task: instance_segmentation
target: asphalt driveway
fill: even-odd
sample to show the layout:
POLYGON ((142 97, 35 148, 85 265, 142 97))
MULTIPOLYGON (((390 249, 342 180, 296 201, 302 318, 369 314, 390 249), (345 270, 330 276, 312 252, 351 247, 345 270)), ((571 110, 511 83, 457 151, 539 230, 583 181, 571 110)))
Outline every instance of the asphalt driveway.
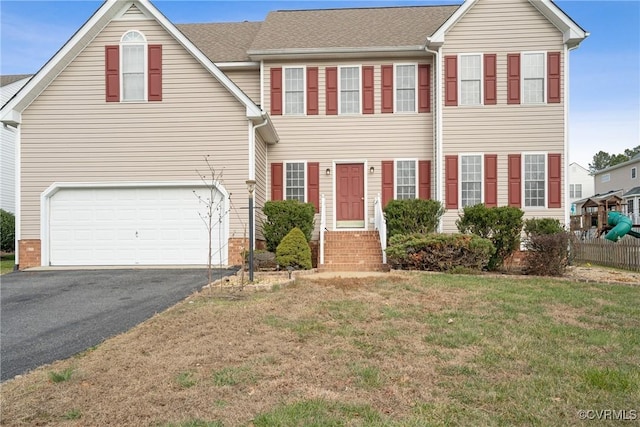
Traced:
MULTIPOLYGON (((0 276, 0 382, 48 363, 66 358, 100 343, 110 337, 126 331, 145 320, 180 301, 207 283, 206 269, 132 269, 128 270, 82 270, 64 271, 60 270, 16 272, 0 276)), ((233 274, 235 269, 215 270, 215 277, 233 274)))

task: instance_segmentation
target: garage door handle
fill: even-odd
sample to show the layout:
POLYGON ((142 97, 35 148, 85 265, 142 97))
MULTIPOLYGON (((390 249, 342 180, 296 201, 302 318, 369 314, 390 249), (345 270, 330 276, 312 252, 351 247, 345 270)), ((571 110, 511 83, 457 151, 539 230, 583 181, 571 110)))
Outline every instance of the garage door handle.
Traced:
POLYGON ((135 232, 135 237, 138 238, 138 231, 135 232))

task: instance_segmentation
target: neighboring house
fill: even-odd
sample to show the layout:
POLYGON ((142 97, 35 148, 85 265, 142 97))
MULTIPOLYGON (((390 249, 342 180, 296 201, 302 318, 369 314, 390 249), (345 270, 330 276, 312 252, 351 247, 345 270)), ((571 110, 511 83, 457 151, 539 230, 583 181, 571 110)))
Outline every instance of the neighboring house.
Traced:
MULTIPOLYGON (((429 198, 440 200, 447 208, 439 229, 452 233, 463 207, 479 203, 494 206, 512 205, 524 209, 526 217, 553 217, 567 223, 569 212, 567 185, 567 113, 569 52, 589 35, 549 0, 469 0, 461 5, 289 11, 272 11, 262 23, 172 25, 149 1, 107 1, 1 112, 1 121, 20 128, 19 265, 112 264, 206 263, 201 219, 193 214, 198 206, 192 193, 204 191, 195 171, 205 170, 204 154, 224 177, 217 185, 220 219, 214 228, 215 263, 238 264, 246 236, 247 180, 256 180, 255 201, 259 208, 268 200, 293 199, 313 203, 317 210, 315 241, 327 232, 349 241, 373 231, 377 208, 392 199, 429 198)), ((256 209, 257 223, 262 219, 261 209, 256 209)), ((256 227, 257 240, 262 241, 261 229, 256 227)))
POLYGON ((576 202, 587 197, 594 195, 594 177, 590 174, 589 170, 574 162, 569 165, 569 175, 568 179, 569 183, 569 203, 571 204, 572 214, 579 213, 579 206, 575 206, 576 202), (573 213, 574 206, 578 209, 573 213))
POLYGON ((635 224, 640 224, 640 154, 636 154, 634 157, 627 161, 598 171, 594 174, 595 182, 595 192, 602 193, 613 190, 621 190, 623 201, 626 207, 624 211, 627 215, 631 216, 635 224))
MULTIPOLYGON (((1 163, 0 168, 1 172, 0 181, 0 208, 15 214, 15 151, 16 149, 15 138, 16 129, 9 126, 2 125, 0 132, 0 136, 1 150, 0 155, 1 163)), ((19 91, 29 79, 32 75, 6 75, 0 77, 0 105, 3 105, 19 91)))

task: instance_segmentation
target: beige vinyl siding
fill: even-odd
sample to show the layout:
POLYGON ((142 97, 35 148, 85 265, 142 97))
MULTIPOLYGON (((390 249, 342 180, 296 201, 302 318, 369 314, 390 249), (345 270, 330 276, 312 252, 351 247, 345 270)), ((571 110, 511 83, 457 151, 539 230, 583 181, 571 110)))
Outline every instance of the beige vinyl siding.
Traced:
POLYGON ((226 75, 248 96, 257 104, 260 105, 260 71, 256 69, 257 70, 223 70, 226 75))
MULTIPOLYGON (((497 53, 497 105, 443 107, 443 155, 457 155, 461 153, 498 154, 498 206, 508 205, 508 179, 507 168, 508 154, 527 152, 564 153, 564 103, 533 105, 507 105, 507 54, 533 51, 562 53, 561 71, 564 75, 564 50, 562 33, 556 28, 526 0, 507 2, 495 2, 479 0, 452 28, 445 36, 443 55, 454 55, 464 53, 497 53)), ((564 209, 524 208, 526 217, 550 217, 563 220, 564 209)), ((444 232, 457 231, 454 223, 462 209, 447 211, 443 218, 444 232)), ((561 78, 561 92, 565 81, 561 78)), ((564 180, 562 180, 562 192, 564 195, 564 180)), ((564 177, 564 157, 563 153, 563 173, 564 177)))
POLYGON ((255 202, 256 240, 264 240, 261 225, 265 217, 262 210, 265 202, 268 198, 267 179, 267 145, 259 136, 256 136, 255 159, 255 175, 256 179, 255 202))
MULTIPOLYGON (((280 143, 269 147, 269 163, 277 162, 296 161, 319 162, 320 178, 320 194, 326 195, 327 228, 332 229, 334 225, 334 163, 365 163, 366 211, 367 229, 373 229, 374 201, 376 196, 381 193, 382 161, 400 159, 433 160, 433 115, 429 113, 381 113, 381 65, 397 63, 431 63, 430 58, 422 57, 405 60, 373 59, 369 61, 342 63, 317 62, 303 64, 307 66, 317 66, 319 70, 319 115, 311 116, 271 116, 280 137, 280 143), (341 65, 374 65, 374 94, 375 114, 341 115, 326 115, 325 67, 341 65), (373 166, 376 172, 369 174, 369 168, 373 166), (331 169, 331 175, 326 176, 325 169, 331 169)), ((265 96, 269 99, 270 77, 270 66, 265 71, 265 96)), ((316 218, 315 239, 319 236, 320 214, 316 218)), ((271 66, 280 66, 284 64, 275 64, 271 66)))
MULTIPOLYGON (((21 131, 22 239, 40 238, 40 194, 54 182, 198 181, 198 172, 207 172, 204 156, 208 155, 217 172, 222 172, 224 186, 232 196, 236 207, 246 207, 246 181, 248 174, 248 124, 243 106, 153 20, 112 22, 89 45, 23 113, 24 124, 21 131), (121 103, 105 103, 104 46, 118 44, 122 33, 133 28, 142 31, 150 44, 163 44, 163 100, 159 102, 121 103)), ((230 220, 230 237, 242 235, 242 226, 233 214, 230 220)))

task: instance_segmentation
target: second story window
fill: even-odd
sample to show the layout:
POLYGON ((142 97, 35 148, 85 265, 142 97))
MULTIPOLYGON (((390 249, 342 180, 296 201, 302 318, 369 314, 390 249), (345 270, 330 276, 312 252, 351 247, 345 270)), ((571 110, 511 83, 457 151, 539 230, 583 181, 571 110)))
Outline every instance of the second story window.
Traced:
POLYGON ((472 55, 460 55, 460 105, 481 105, 481 81, 482 77, 481 62, 481 55, 477 54, 472 55))
POLYGON ((340 99, 340 114, 360 114, 360 67, 340 67, 339 81, 340 85, 339 95, 340 99))
POLYGON ((635 179, 637 176, 637 169, 638 168, 634 167, 632 168, 631 169, 631 179, 635 179))
POLYGON ((146 40, 143 34, 138 31, 129 31, 123 35, 121 40, 122 82, 122 101, 144 101, 146 98, 145 92, 146 48, 146 40))
POLYGON ((304 90, 305 86, 304 75, 304 68, 300 67, 296 68, 284 68, 284 91, 285 95, 284 114, 295 115, 301 115, 305 113, 304 102, 304 90))
POLYGON ((396 112, 416 112, 416 66, 412 64, 410 65, 396 65, 396 84, 395 88, 396 98, 396 112))
POLYGON ((545 53, 524 53, 522 57, 522 71, 523 79, 522 84, 523 104, 539 104, 544 103, 545 83, 545 53))
POLYGON ((582 184, 570 184, 570 197, 571 199, 580 198, 582 197, 582 184))

